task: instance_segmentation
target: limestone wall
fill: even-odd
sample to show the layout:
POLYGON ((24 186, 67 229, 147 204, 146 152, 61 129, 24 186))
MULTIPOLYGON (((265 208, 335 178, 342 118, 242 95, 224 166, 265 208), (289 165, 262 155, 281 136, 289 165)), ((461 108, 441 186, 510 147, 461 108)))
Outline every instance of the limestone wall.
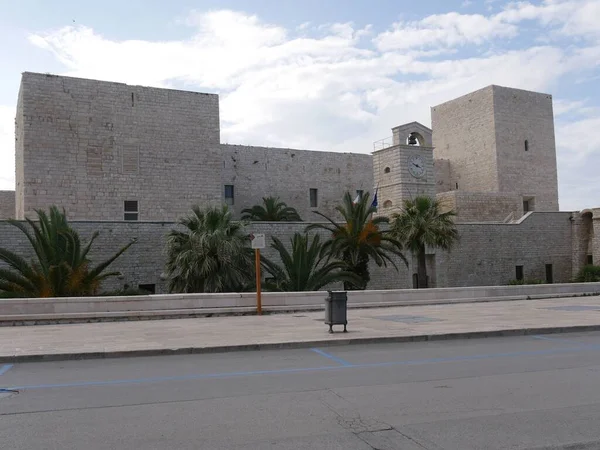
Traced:
POLYGON ((444 203, 445 208, 454 210, 457 215, 454 221, 463 223, 468 222, 503 222, 518 219, 522 214, 522 206, 521 199, 518 195, 507 193, 483 193, 465 192, 458 190, 436 194, 437 199, 444 203))
POLYGON ((498 173, 495 154, 496 138, 494 124, 493 90, 491 86, 484 88, 431 108, 434 154, 434 159, 447 159, 451 161, 451 174, 450 185, 455 186, 458 182, 458 189, 475 192, 497 192, 499 188, 498 173))
POLYGON ((595 208, 592 210, 593 216, 593 222, 590 239, 591 244, 589 254, 593 255, 593 263, 596 265, 600 265, 600 208, 595 208))
POLYGON ((7 219, 15 218, 15 191, 0 191, 0 220, 7 219))
POLYGON ((569 282, 572 277, 572 236, 571 213, 567 212, 547 213, 529 213, 516 223, 506 224, 459 224, 460 244, 450 253, 439 252, 436 256, 438 287, 447 286, 473 286, 506 284, 511 280, 516 278, 516 265, 523 265, 524 277, 545 280, 546 264, 552 264, 554 283, 569 282))
POLYGON ((573 266, 572 271, 575 276, 583 266, 587 264, 588 260, 588 255, 593 255, 593 221, 591 212, 587 212, 585 213, 573 213, 571 221, 572 222, 573 244, 573 253, 572 262, 573 266))
MULTIPOLYGON (((515 265, 523 265, 525 278, 545 279, 545 264, 553 264, 554 283, 570 281, 572 272, 572 227, 569 213, 531 213, 519 222, 512 224, 458 224, 461 240, 452 252, 429 252, 428 263, 432 286, 436 287, 505 285, 515 277, 515 265)), ((163 271, 165 259, 165 235, 176 225, 165 222, 73 222, 73 226, 80 231, 82 238, 86 239, 96 230, 101 231, 91 254, 94 262, 110 256, 134 236, 138 241, 112 266, 123 273, 122 279, 111 280, 104 289, 114 289, 125 285, 156 284, 156 292, 165 292, 165 283, 160 276, 163 271)), ((378 268, 371 262, 371 278, 370 289, 396 289, 412 287, 412 275, 417 269, 409 253, 405 254, 411 262, 409 269, 398 261, 399 272, 391 268, 378 268)), ((273 234, 287 244, 296 231, 303 232, 307 223, 281 223, 253 223, 248 228, 249 232, 266 233, 268 245, 273 234)), ((16 228, 0 220, 0 247, 14 250, 30 257, 30 249, 23 236, 16 228)), ((272 249, 268 248, 262 252, 266 257, 277 258, 272 249)))
POLYGON ((452 190, 456 190, 456 184, 452 185, 451 174, 451 164, 450 160, 446 159, 434 159, 433 163, 436 183, 436 193, 447 192, 452 190))
POLYGON ((103 220, 124 220, 124 201, 138 201, 139 220, 174 220, 189 209, 192 204, 215 204, 221 202, 222 161, 220 151, 219 108, 217 95, 152 88, 92 80, 31 73, 24 73, 22 80, 17 116, 17 193, 19 218, 31 214, 34 209, 47 207, 53 204, 65 208, 70 219, 103 220))
POLYGON ((341 201, 345 192, 349 191, 354 199, 358 189, 373 194, 374 188, 371 156, 364 154, 340 153, 279 148, 258 147, 222 144, 221 148, 223 163, 223 185, 229 184, 234 186, 234 202, 233 209, 238 216, 242 209, 251 207, 256 204, 262 204, 262 197, 271 196, 278 196, 290 206, 296 208, 304 221, 320 220, 312 211, 318 211, 328 215, 336 215, 334 209, 341 201), (317 189, 317 207, 310 207, 310 189, 317 189))
POLYGON ((558 211, 558 192, 557 169, 552 95, 498 86, 493 86, 494 102, 495 134, 500 191, 517 193, 524 197, 533 197, 534 208, 538 211, 558 211))

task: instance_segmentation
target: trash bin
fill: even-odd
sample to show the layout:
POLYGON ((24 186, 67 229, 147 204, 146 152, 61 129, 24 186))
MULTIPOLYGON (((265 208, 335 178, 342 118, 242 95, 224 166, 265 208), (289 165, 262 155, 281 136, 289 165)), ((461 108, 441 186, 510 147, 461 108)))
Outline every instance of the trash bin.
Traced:
POLYGON ((347 291, 328 291, 328 295, 325 302, 325 324, 329 325, 329 333, 333 333, 332 325, 343 325, 344 329, 343 332, 347 332, 346 326, 347 326, 347 291))

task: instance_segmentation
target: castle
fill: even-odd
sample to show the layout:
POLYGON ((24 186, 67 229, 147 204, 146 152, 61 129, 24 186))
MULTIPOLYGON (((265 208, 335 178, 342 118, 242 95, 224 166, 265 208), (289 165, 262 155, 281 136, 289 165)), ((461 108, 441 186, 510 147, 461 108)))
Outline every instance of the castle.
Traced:
MULTIPOLYGON (((219 100, 217 95, 25 72, 20 86, 16 116, 16 191, 0 191, 0 218, 24 218, 51 205, 64 207, 70 220, 82 227, 119 228, 126 234, 159 224, 173 223, 194 205, 228 204, 239 217, 241 210, 260 203, 263 196, 275 195, 298 210, 304 222, 317 220, 313 210, 333 215, 345 191, 357 194, 378 189, 379 214, 389 215, 400 210, 403 200, 421 194, 436 196, 456 212, 462 244, 450 254, 428 251, 428 264, 433 286, 503 284, 512 278, 535 277, 551 282, 566 281, 584 264, 600 258, 599 209, 576 212, 559 211, 557 169, 552 100, 551 95, 492 85, 431 108, 432 129, 415 122, 394 127, 392 137, 375 142, 372 155, 221 144, 220 133, 219 100), (480 264, 469 268, 465 258, 480 264)), ((374 280, 374 288, 411 286, 411 266, 406 273, 394 276, 390 284, 386 269, 374 280)), ((270 234, 285 234, 304 228, 302 224, 252 224, 270 234)), ((155 268, 144 284, 156 283, 161 269, 155 268)), ((0 248, 6 241, 0 236, 0 248)))

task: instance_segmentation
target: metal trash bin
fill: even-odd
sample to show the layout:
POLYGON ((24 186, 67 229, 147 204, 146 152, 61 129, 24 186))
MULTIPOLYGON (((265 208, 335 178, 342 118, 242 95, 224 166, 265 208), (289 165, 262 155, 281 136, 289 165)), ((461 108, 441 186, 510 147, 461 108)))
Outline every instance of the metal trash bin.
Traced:
POLYGON ((332 325, 343 325, 344 329, 343 332, 347 332, 346 326, 347 326, 347 291, 328 291, 328 295, 325 302, 325 324, 329 325, 329 333, 333 333, 332 325))

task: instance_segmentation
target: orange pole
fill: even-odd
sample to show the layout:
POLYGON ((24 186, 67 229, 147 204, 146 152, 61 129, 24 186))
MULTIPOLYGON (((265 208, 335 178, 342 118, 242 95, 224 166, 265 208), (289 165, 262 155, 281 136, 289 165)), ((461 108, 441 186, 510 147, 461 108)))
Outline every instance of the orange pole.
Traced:
POLYGON ((255 249, 255 257, 256 279, 257 311, 258 315, 262 315, 261 294, 261 283, 260 260, 260 249, 255 249))

